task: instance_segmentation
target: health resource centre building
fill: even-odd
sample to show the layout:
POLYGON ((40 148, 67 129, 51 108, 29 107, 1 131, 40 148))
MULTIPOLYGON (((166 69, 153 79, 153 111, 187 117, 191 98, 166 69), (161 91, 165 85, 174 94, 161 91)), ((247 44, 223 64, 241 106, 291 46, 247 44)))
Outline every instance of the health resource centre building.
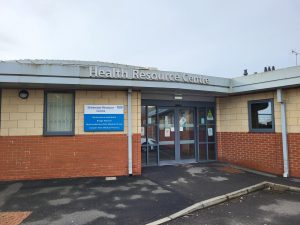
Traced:
POLYGON ((226 78, 160 70, 151 68, 99 62, 52 60, 17 60, 15 61, 0 61, 0 116, 0 181, 13 180, 105 176, 140 175, 144 166, 159 166, 169 164, 216 161, 227 162, 244 167, 287 177, 300 177, 300 66, 269 71, 230 79, 226 78))

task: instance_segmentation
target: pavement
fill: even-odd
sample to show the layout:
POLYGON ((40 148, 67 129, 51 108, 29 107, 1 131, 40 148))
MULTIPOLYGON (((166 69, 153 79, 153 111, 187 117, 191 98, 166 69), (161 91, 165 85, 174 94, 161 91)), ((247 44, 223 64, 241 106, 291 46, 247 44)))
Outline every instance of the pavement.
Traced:
POLYGON ((246 225, 255 225, 259 224, 270 225, 281 225, 285 224, 292 225, 299 225, 300 217, 300 193, 290 192, 275 192, 267 190, 252 193, 244 196, 215 206, 197 211, 167 223, 165 225, 184 225, 188 224, 199 225, 230 225, 234 224, 237 225, 241 224, 246 225))
POLYGON ((0 225, 4 224, 8 213, 11 221, 15 217, 15 221, 23 220, 22 225, 38 225, 49 224, 53 225, 86 224, 104 224, 113 225, 117 224, 126 225, 145 224, 169 215, 200 201, 240 189, 264 181, 279 183, 300 187, 300 182, 288 179, 267 177, 233 168, 225 164, 216 163, 192 164, 143 168, 142 176, 126 177, 118 177, 117 180, 107 181, 103 178, 87 178, 10 182, 0 182, 0 225))

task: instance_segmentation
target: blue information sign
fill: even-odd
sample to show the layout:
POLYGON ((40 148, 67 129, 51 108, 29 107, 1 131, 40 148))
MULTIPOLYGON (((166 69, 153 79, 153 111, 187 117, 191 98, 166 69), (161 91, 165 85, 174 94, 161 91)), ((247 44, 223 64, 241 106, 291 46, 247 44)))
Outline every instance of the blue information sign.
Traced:
POLYGON ((106 131, 124 131, 124 106, 122 105, 85 105, 84 112, 84 130, 85 132, 106 131))

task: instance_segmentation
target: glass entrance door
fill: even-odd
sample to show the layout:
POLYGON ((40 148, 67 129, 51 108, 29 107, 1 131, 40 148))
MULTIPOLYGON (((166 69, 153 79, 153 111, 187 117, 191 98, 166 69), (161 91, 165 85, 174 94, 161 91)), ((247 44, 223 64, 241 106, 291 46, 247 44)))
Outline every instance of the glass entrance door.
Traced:
POLYGON ((158 111, 159 117, 159 161, 163 163, 170 163, 171 161, 178 162, 184 160, 195 160, 195 117, 194 113, 195 109, 193 108, 169 107, 159 107, 158 111))
POLYGON ((201 104, 188 104, 179 106, 161 101, 160 104, 156 104, 151 101, 151 102, 142 106, 141 125, 141 145, 142 165, 145 166, 171 164, 182 162, 207 161, 216 160, 216 131, 215 106, 213 103, 201 104))
POLYGON ((195 109, 193 108, 180 108, 178 109, 179 129, 179 142, 180 156, 180 160, 195 159, 195 117, 194 113, 195 109))
POLYGON ((159 127, 159 161, 172 161, 176 159, 176 148, 175 141, 176 137, 175 126, 175 108, 169 107, 161 107, 158 109, 159 127))

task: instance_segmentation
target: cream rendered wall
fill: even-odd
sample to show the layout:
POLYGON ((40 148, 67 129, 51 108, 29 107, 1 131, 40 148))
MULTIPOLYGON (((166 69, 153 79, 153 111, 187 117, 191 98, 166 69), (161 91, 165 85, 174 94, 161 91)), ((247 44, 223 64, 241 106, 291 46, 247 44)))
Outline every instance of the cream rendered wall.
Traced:
MULTIPOLYGON (((127 134, 127 91, 91 91, 79 90, 75 92, 75 135, 80 134, 100 134, 107 133, 111 134, 122 133, 127 134), (83 132, 83 113, 85 104, 120 104, 125 106, 125 130, 122 132, 83 132)), ((1 113, 0 136, 16 136, 39 135, 43 135, 43 121, 44 99, 44 90, 35 90, 29 89, 29 98, 24 100, 18 97, 19 89, 2 89, 1 106, 1 113)), ((133 133, 140 133, 141 107, 141 93, 138 91, 132 91, 132 119, 133 133)))
POLYGON ((248 101, 253 100, 269 99, 274 98, 274 106, 275 128, 275 132, 281 132, 280 109, 280 105, 277 101, 277 91, 271 91, 269 92, 265 92, 250 94, 241 95, 225 97, 218 97, 216 101, 217 115, 217 132, 249 132, 248 117, 248 101))
POLYGON ((42 90, 29 90, 29 99, 23 99, 19 98, 18 94, 20 90, 18 89, 2 89, 1 108, 1 123, 0 136, 13 136, 36 135, 43 135, 43 113, 44 91, 42 90))
POLYGON ((285 101, 286 99, 286 111, 287 123, 287 127, 288 133, 300 133, 300 87, 296 88, 292 88, 283 90, 284 96, 285 101))

